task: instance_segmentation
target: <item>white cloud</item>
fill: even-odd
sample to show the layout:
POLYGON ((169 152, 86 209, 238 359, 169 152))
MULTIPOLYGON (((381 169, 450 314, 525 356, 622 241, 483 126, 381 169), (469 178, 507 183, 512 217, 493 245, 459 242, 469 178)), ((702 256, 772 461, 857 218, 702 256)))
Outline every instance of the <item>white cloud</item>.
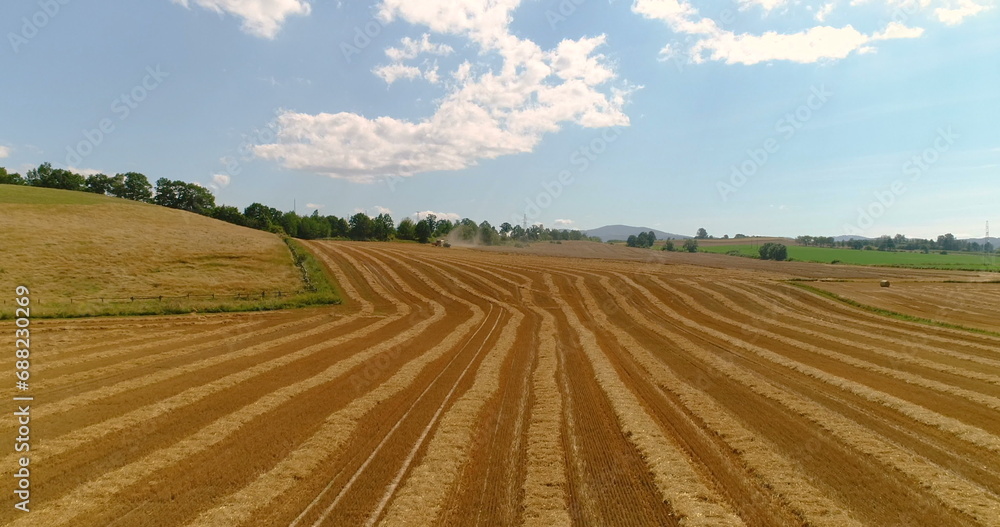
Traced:
POLYGON ((325 207, 325 205, 312 203, 308 203, 304 206, 308 209, 314 209, 316 210, 321 209, 325 207))
MULTIPOLYGON (((711 19, 701 18, 696 9, 686 2, 675 0, 636 0, 631 9, 644 17, 664 21, 674 32, 698 37, 687 51, 688 57, 692 62, 699 63, 709 60, 748 65, 779 60, 803 63, 842 59, 854 52, 869 53, 876 49, 871 45, 874 41, 905 38, 916 38, 922 35, 923 30, 919 28, 909 28, 897 22, 889 23, 883 31, 868 35, 857 30, 851 25, 841 27, 817 26, 794 33, 779 33, 771 30, 759 35, 745 33, 740 34, 719 28, 711 19)), ((675 56, 679 51, 668 45, 660 51, 661 58, 675 56)), ((821 10, 823 18, 832 7, 824 6, 821 10)))
POLYGON ((226 174, 214 174, 212 180, 213 181, 211 187, 217 189, 222 189, 227 187, 231 182, 231 177, 226 174))
POLYGON ((438 72, 438 66, 435 64, 427 64, 424 69, 413 66, 408 66, 403 64, 395 63, 387 65, 381 66, 374 69, 373 73, 384 80, 387 84, 391 84, 400 79, 412 80, 423 78, 433 84, 439 83, 440 79, 438 72))
POLYGON ((392 214, 392 210, 382 206, 375 206, 374 209, 378 214, 388 214, 386 215, 392 214))
MULTIPOLYGON (((534 42, 509 34, 510 14, 521 0, 469 0, 460 3, 444 0, 413 2, 384 0, 380 14, 387 23, 399 17, 407 22, 427 26, 432 32, 462 36, 479 45, 479 57, 500 58, 499 68, 463 62, 447 75, 438 75, 437 64, 420 68, 399 63, 377 68, 374 73, 388 82, 421 77, 433 83, 449 78, 434 114, 419 120, 405 120, 387 116, 368 118, 351 112, 313 114, 286 112, 279 116, 277 142, 254 147, 257 157, 280 161, 286 167, 362 182, 373 182, 381 177, 408 176, 422 172, 460 169, 475 165, 479 160, 532 151, 545 133, 558 131, 566 122, 585 127, 628 126, 629 120, 622 110, 633 87, 615 87, 610 84, 617 77, 603 56, 595 51, 606 43, 605 36, 563 41, 552 50, 544 51, 534 42)), ((420 52, 447 53, 444 47, 431 43, 428 36, 418 41, 406 41, 389 55, 406 58, 420 52)))
POLYGON ((463 217, 456 213, 451 213, 437 212, 429 210, 424 210, 426 211, 421 211, 409 216, 415 219, 423 219, 432 214, 436 217, 437 220, 444 220, 446 219, 454 222, 459 221, 463 217))
POLYGON ((391 64, 378 67, 373 70, 376 75, 384 80, 387 84, 391 84, 400 79, 404 79, 411 80, 422 77, 423 74, 419 68, 412 66, 408 66, 401 64, 391 64))
POLYGON ((568 219, 555 219, 554 222, 556 226, 565 227, 571 226, 575 223, 574 220, 568 219))
POLYGON ((380 17, 388 23, 398 17, 413 24, 426 26, 434 33, 468 36, 475 42, 486 48, 495 48, 503 41, 515 38, 507 31, 511 20, 510 13, 519 5, 521 0, 465 0, 458 2, 451 0, 423 0, 419 2, 411 0, 383 0, 380 6, 380 17))
POLYGON ((777 8, 788 4, 788 0, 739 0, 740 10, 746 10, 756 5, 762 8, 765 12, 769 12, 777 8))
POLYGON ((9 157, 9 156, 11 152, 11 148, 3 145, 0 145, 0 159, 6 158, 9 157))
POLYGON ((94 175, 101 174, 104 173, 100 170, 83 168, 79 168, 71 166, 67 166, 65 170, 88 177, 94 175))
MULTIPOLYGON (((242 30, 252 35, 269 39, 275 38, 286 18, 292 15, 298 15, 305 16, 310 14, 312 8, 306 0, 193 0, 193 3, 205 9, 220 13, 228 13, 243 19, 242 30)), ((172 0, 173 2, 190 9, 191 0, 172 0)))
POLYGON ((872 35, 871 40, 878 40, 903 39, 910 38, 919 38, 924 32, 924 28, 914 28, 908 27, 901 23, 897 22, 890 22, 883 31, 872 35))
POLYGON ((391 59, 396 62, 404 60, 415 59, 420 53, 427 53, 444 56, 449 55, 455 50, 452 47, 445 44, 435 44, 430 42, 430 33, 424 33, 419 41, 405 36, 401 41, 401 47, 396 48, 392 47, 386 49, 385 54, 391 59))
POLYGON ((725 32, 715 37, 701 40, 692 49, 692 61, 701 63, 707 54, 710 59, 723 61, 729 64, 739 63, 750 65, 762 62, 781 60, 802 63, 812 63, 826 59, 842 59, 856 51, 864 53, 871 51, 869 44, 873 41, 900 38, 914 38, 923 33, 921 29, 907 28, 897 23, 891 23, 884 32, 866 36, 849 25, 842 28, 819 26, 795 34, 783 34, 768 32, 760 36, 725 32))
POLYGON ((828 15, 832 12, 836 5, 835 2, 828 2, 819 8, 815 16, 815 19, 820 22, 825 21, 828 15))
POLYGON ((965 18, 975 15, 993 8, 993 5, 985 5, 979 4, 971 0, 959 0, 948 4, 955 6, 947 8, 943 7, 935 9, 934 13, 938 20, 947 25, 952 26, 961 24, 965 18))

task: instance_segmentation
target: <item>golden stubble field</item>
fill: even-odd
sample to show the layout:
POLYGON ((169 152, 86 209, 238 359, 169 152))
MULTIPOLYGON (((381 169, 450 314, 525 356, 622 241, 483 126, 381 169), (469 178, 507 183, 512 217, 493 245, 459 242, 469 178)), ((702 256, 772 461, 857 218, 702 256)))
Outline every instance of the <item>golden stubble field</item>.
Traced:
POLYGON ((38 313, 73 311, 88 303, 93 310, 99 308, 100 299, 123 298, 139 296, 225 295, 235 293, 302 289, 301 278, 282 239, 273 234, 229 224, 188 212, 121 199, 79 192, 7 185, 0 185, 0 214, 4 222, 0 235, 0 291, 12 291, 17 285, 30 285, 38 313))
MULTIPOLYGON (((17 526, 103 526, 590 525, 945 526, 1000 525, 1000 338, 879 317, 786 284, 789 276, 823 276, 831 266, 769 264, 733 258, 728 268, 711 255, 645 258, 640 253, 592 245, 542 247, 522 252, 446 249, 397 244, 313 242, 308 245, 330 266, 346 297, 343 306, 265 313, 84 320, 40 320, 33 324, 32 513, 15 513, 7 491, 0 523, 17 526)), ((890 279, 932 280, 939 274, 893 270, 890 279)), ((3 435, 11 437, 12 420, 3 420, 3 435)), ((8 452, 2 466, 12 467, 15 454, 8 452)))

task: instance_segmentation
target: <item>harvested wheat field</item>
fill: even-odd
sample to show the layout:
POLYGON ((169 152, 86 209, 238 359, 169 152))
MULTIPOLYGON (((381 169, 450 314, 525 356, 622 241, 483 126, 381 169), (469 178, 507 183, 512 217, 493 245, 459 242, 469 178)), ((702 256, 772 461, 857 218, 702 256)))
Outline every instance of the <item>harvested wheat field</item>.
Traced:
MULTIPOLYGON (((552 255, 371 243, 315 242, 308 244, 331 268, 346 298, 341 306, 264 313, 33 322, 32 513, 16 514, 8 491, 0 522, 11 526, 352 526, 356 525, 551 526, 691 526, 1000 525, 1000 338, 882 317, 789 285, 786 278, 869 271, 804 264, 785 265, 698 254, 642 259, 636 251, 608 252, 599 244, 587 258, 574 258, 570 244, 551 247, 552 255)), ((943 273, 893 270, 888 279, 931 279, 943 273)), ((1 433, 11 438, 11 419, 1 433)))
POLYGON ((996 315, 1000 304, 1000 283, 995 281, 987 282, 936 283, 920 282, 893 282, 889 288, 878 287, 876 282, 842 282, 817 284, 823 289, 861 303, 913 316, 1000 333, 1000 318, 996 315))

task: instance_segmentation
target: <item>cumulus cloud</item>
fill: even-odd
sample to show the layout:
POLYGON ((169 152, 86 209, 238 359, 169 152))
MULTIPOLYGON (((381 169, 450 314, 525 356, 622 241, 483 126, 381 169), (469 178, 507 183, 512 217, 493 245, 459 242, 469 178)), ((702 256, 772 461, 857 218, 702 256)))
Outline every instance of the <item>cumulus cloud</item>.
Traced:
POLYGON ((0 145, 0 159, 6 158, 9 157, 9 156, 11 152, 11 148, 3 145, 0 145))
POLYGON ((212 178, 212 184, 209 186, 217 190, 222 189, 228 187, 231 182, 231 177, 226 174, 214 174, 212 178))
POLYGON ((842 59, 854 52, 868 52, 872 41, 900 38, 914 38, 923 33, 920 29, 890 27, 880 33, 867 36, 849 25, 841 28, 821 26, 793 34, 781 34, 774 32, 768 32, 762 35, 737 35, 731 32, 723 32, 716 36, 699 41, 692 49, 692 60, 697 63, 703 61, 707 58, 732 64, 737 63, 750 65, 762 62, 781 60, 802 63, 811 63, 826 59, 842 59))
POLYGON ((325 205, 312 203, 308 203, 305 205, 307 209, 314 209, 316 210, 321 209, 325 207, 325 205))
POLYGON ((87 177, 104 173, 100 170, 84 168, 79 168, 71 166, 67 166, 66 170, 78 174, 82 175, 87 177))
POLYGON ((459 214, 455 213, 438 212, 429 210, 424 210, 426 211, 421 211, 409 216, 415 219, 423 219, 432 214, 436 217, 437 220, 444 220, 446 219, 454 222, 458 221, 463 218, 459 214))
POLYGON ((765 12, 769 12, 779 7, 785 6, 788 2, 788 0, 739 0, 740 8, 741 10, 745 10, 755 6, 761 7, 765 12))
POLYGON ((392 210, 388 208, 381 206, 375 206, 374 209, 378 214, 392 214, 392 210))
MULTIPOLYGON (((443 0, 415 2, 383 0, 380 15, 387 24, 397 19, 427 27, 432 33, 462 36, 477 45, 484 63, 473 64, 465 60, 447 75, 439 75, 436 62, 425 62, 422 68, 399 61, 375 69, 375 74, 390 83, 400 79, 424 79, 435 84, 445 77, 444 92, 433 114, 417 121, 385 116, 371 118, 350 112, 310 114, 287 111, 279 116, 277 142, 255 146, 254 153, 261 158, 279 161, 286 167, 361 182, 373 182, 383 177, 408 176, 423 172, 460 169, 475 165, 480 160, 532 151, 546 133, 556 132, 565 124, 593 127, 624 126, 630 123, 623 110, 633 86, 611 84, 617 77, 605 57, 596 51, 607 42, 604 35, 560 42, 554 49, 544 50, 533 41, 515 36, 509 32, 510 14, 521 0, 470 0, 459 3, 443 0), (487 59, 499 59, 499 66, 486 66, 487 59)), ((419 40, 405 40, 386 54, 401 60, 427 53, 442 55, 452 53, 451 47, 433 43, 426 34, 419 40)))
POLYGON ((427 53, 444 56, 453 53, 454 49, 446 44, 435 44, 431 42, 429 33, 424 33, 419 41, 405 36, 401 41, 400 47, 390 47, 385 50, 385 54, 392 60, 397 62, 416 58, 423 53, 427 53))
POLYGON ((555 225, 561 227, 567 227, 572 225, 575 223, 574 220, 568 219, 555 219, 554 222, 555 225))
MULTIPOLYGON (((918 38, 924 34, 924 28, 910 27, 897 21, 871 33, 860 31, 850 24, 840 27, 820 25, 793 32, 765 31, 759 34, 740 33, 719 27, 712 19, 701 16, 696 8, 686 0, 634 0, 632 10, 644 18, 663 21, 674 34, 683 36, 688 44, 681 50, 676 41, 660 50, 660 59, 685 58, 691 62, 700 63, 710 60, 733 64, 751 65, 763 62, 782 61, 805 63, 843 59, 854 53, 869 53, 876 50, 875 43, 879 41, 918 38)), ((943 23, 959 23, 964 17, 976 14, 983 8, 972 0, 945 0, 956 4, 955 12, 939 9, 934 12, 943 23)), ((739 0, 743 8, 758 6, 768 12, 778 7, 800 5, 782 0, 739 0)), ((830 0, 820 6, 814 17, 823 23, 836 6, 835 0, 830 0)), ((896 7, 912 0, 887 0, 888 7, 896 7)), ((933 0, 915 0, 925 7, 933 0)), ((851 0, 852 7, 868 0, 851 0)))
POLYGON ((815 19, 820 22, 825 21, 828 16, 833 10, 836 4, 833 2, 829 2, 820 7, 815 16, 815 19))
POLYGON ((956 2, 948 2, 949 6, 935 9, 934 14, 938 20, 947 25, 952 26, 960 24, 968 17, 973 16, 993 8, 993 5, 989 5, 979 4, 971 0, 959 0, 956 2))
POLYGON ((242 19, 242 30, 247 33, 256 36, 269 39, 275 38, 286 18, 293 15, 307 16, 311 11, 311 5, 306 0, 171 0, 189 9, 191 2, 202 8, 221 14, 228 13, 242 19))

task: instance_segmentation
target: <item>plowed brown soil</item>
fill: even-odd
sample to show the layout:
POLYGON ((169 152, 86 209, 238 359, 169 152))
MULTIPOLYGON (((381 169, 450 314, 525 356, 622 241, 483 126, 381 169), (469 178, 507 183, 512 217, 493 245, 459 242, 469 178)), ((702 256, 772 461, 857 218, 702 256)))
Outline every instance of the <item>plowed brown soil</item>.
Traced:
MULTIPOLYGON (((518 251, 429 248, 409 245, 315 242, 308 244, 337 278, 346 297, 343 306, 285 312, 90 320, 44 320, 33 324, 32 512, 16 511, 12 493, 4 492, 0 524, 22 526, 355 526, 751 525, 1000 526, 1000 337, 886 318, 794 287, 782 281, 793 277, 858 279, 817 284, 861 302, 971 327, 987 327, 1000 316, 995 284, 944 284, 942 279, 977 279, 976 274, 891 270, 892 291, 870 290, 880 270, 794 263, 789 265, 706 255, 667 255, 596 244, 563 244, 518 251)), ((13 437, 13 420, 0 420, 0 433, 13 437)), ((4 467, 14 467, 17 454, 0 454, 4 467)))

